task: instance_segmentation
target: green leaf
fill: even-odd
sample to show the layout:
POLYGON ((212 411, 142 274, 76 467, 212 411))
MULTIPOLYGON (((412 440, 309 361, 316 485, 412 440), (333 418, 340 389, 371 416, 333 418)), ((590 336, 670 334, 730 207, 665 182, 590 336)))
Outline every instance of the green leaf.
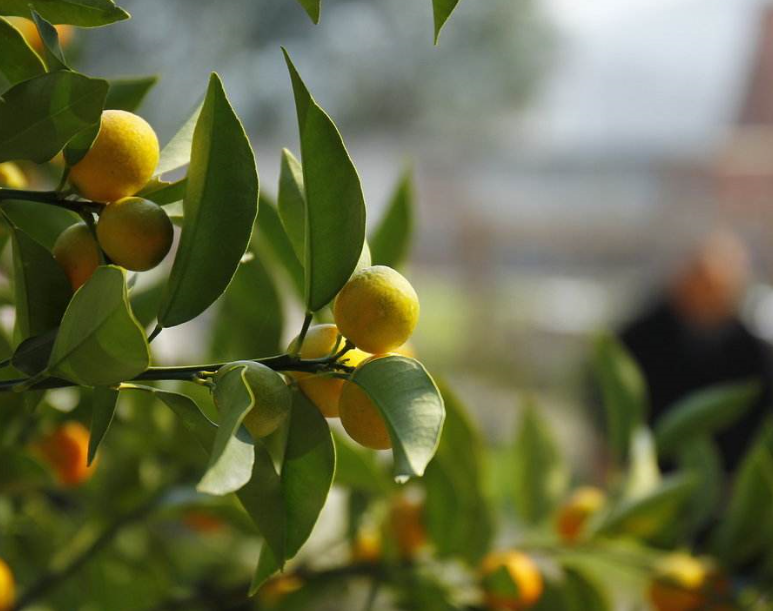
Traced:
POLYGON ((126 11, 116 6, 112 0, 0 0, 0 14, 20 16, 29 18, 31 9, 37 12, 45 19, 54 24, 69 24, 81 27, 96 27, 106 25, 129 18, 130 16, 126 11))
POLYGON ((58 332, 58 328, 54 328, 44 334, 28 338, 21 342, 13 354, 11 361, 12 366, 19 371, 31 376, 35 375, 43 371, 47 366, 54 343, 58 332))
POLYGON ((43 334, 58 326, 66 309, 72 293, 70 285, 62 269, 48 250, 6 218, 6 223, 10 230, 13 249, 14 281, 16 308, 16 322, 20 341, 43 334))
POLYGON ((115 109, 133 112, 138 109, 150 90, 158 81, 158 76, 142 76, 140 77, 131 77, 112 79, 108 80, 109 87, 105 102, 105 109, 115 109))
POLYGON ((701 529, 711 523, 716 516, 717 510, 723 498, 726 484, 721 455, 717 446, 712 440, 706 437, 693 437, 684 441, 679 451, 677 460, 681 471, 689 472, 693 474, 697 482, 696 487, 685 513, 686 523, 682 526, 682 530, 688 537, 696 535, 701 529))
POLYGON ((48 374, 66 379, 85 386, 108 386, 133 378, 147 369, 150 361, 149 349, 143 329, 130 310, 123 269, 115 266, 103 266, 98 268, 89 280, 76 292, 65 313, 52 351, 47 370, 48 374))
POLYGON ((694 392, 667 409, 656 423, 655 432, 658 449, 664 456, 677 451, 685 440, 713 434, 737 421, 754 403, 760 395, 762 387, 758 381, 746 381, 741 383, 732 383, 720 384, 694 392))
POLYGON ((646 540, 651 540, 661 534, 668 528, 673 527, 675 520, 690 498, 697 484, 695 477, 689 474, 671 476, 664 479, 660 485, 650 493, 634 499, 623 500, 616 505, 592 528, 596 534, 612 536, 627 535, 646 540))
POLYGON ((402 176, 391 198, 381 221, 371 234, 369 240, 371 255, 373 265, 384 265, 395 268, 401 267, 406 261, 409 254, 413 229, 414 188, 411 172, 406 171, 402 176))
POLYGON ((119 393, 118 391, 109 387, 101 386, 94 389, 88 453, 88 464, 91 464, 102 441, 113 419, 119 393))
POLYGON ((266 244, 271 253, 284 270, 292 285, 300 296, 303 297, 304 289, 304 270, 294 251, 291 243, 283 227, 275 205, 262 193, 260 199, 260 206, 257 223, 258 234, 257 245, 266 244))
POLYGON ((346 488, 375 495, 383 494, 391 490, 393 484, 382 465, 380 465, 375 454, 351 443, 341 435, 333 433, 336 451, 336 464, 335 483, 346 488))
POLYGON ((15 449, 0 449, 0 463, 4 466, 0 471, 0 492, 5 498, 12 493, 28 491, 33 488, 49 485, 52 479, 49 471, 42 464, 31 457, 29 452, 15 449))
POLYGON ((303 7, 314 24, 318 24, 319 23, 321 7, 321 0, 298 0, 299 4, 303 7))
POLYGON ((203 103, 197 105, 194 111, 178 130, 169 142, 165 145, 161 151, 158 164, 156 170, 156 175, 161 175, 184 166, 190 162, 195 128, 198 122, 203 107, 203 103))
POLYGON ((51 250, 56 240, 62 231, 71 225, 80 220, 75 213, 65 209, 51 206, 43 203, 24 201, 9 201, 0 202, 0 208, 13 222, 17 226, 42 245, 51 250))
POLYGON ((512 473, 514 488, 514 503, 520 518, 530 524, 536 524, 548 517, 557 502, 565 492, 569 479, 569 471, 551 430, 534 405, 528 404, 524 408, 515 438, 512 473))
POLYGON ((176 181, 170 182, 156 179, 152 179, 137 195, 150 200, 162 206, 174 203, 181 203, 184 197, 187 186, 187 176, 176 181))
POLYGON ((232 282, 220 301, 218 312, 210 338, 212 356, 215 360, 232 361, 241 358, 246 354, 254 358, 273 355, 279 352, 283 333, 284 315, 281 298, 272 278, 259 255, 254 255, 250 260, 241 264, 232 282))
POLYGON ((584 574, 574 569, 565 569, 562 588, 566 605, 566 611, 609 611, 612 607, 609 598, 597 582, 584 574))
POLYGON ((306 209, 303 181, 303 172, 301 164, 288 149, 283 149, 280 166, 280 173, 277 206, 280 218, 286 234, 290 241, 298 261, 304 261, 305 253, 305 235, 306 209))
POLYGON ((90 126, 76 135, 68 142, 63 151, 64 158, 67 165, 71 167, 78 163, 89 151, 100 130, 100 123, 98 122, 90 126))
POLYGON ((422 481, 427 492, 424 513, 428 534, 439 557, 460 557, 475 566, 488 550, 493 533, 492 512, 484 495, 483 454, 485 449, 480 434, 475 428, 459 398, 442 384, 441 391, 444 401, 446 417, 442 435, 435 458, 429 465, 422 481))
POLYGON ((440 33, 444 25, 459 2, 459 0, 432 0, 433 4, 434 34, 434 44, 437 45, 440 33))
POLYGON ((395 476, 398 481, 403 481, 413 476, 421 476, 434 455, 439 443, 445 417, 443 398, 434 382, 422 364, 415 360, 400 356, 389 356, 370 361, 359 367, 350 379, 361 387, 384 417, 392 443, 395 462, 395 476))
POLYGON ((635 430, 643 424, 648 407, 647 390, 643 375, 632 357, 619 341, 609 335, 602 335, 595 341, 593 364, 596 375, 601 388, 604 408, 606 416, 608 441, 616 459, 621 463, 627 458, 630 441, 635 430))
POLYGON ((209 307, 223 292, 231 281, 248 246, 258 209, 258 178, 253 151, 243 127, 230 104, 217 75, 212 74, 205 101, 194 132, 184 204, 184 220, 179 245, 162 301, 158 318, 160 327, 172 327, 193 319, 209 307))
POLYGON ((32 10, 32 16, 42 42, 45 61, 49 72, 69 69, 59 42, 59 36, 56 28, 43 18, 36 12, 36 11, 32 10))
POLYGON ((23 35, 12 25, 7 20, 0 18, 0 47, 3 51, 0 55, 0 74, 12 85, 46 73, 46 69, 41 59, 29 45, 23 35))
POLYGON ((325 503, 333 481, 336 459, 333 441, 327 422, 316 407, 309 402, 301 393, 296 391, 293 395, 293 404, 281 473, 281 488, 284 516, 284 554, 279 554, 274 547, 264 545, 251 587, 253 593, 274 572, 283 568, 285 560, 294 557, 309 537, 325 503))
POLYGON ((292 63, 287 52, 283 50, 293 86, 299 127, 306 207, 304 262, 305 278, 305 301, 308 312, 318 311, 330 302, 348 280, 355 268, 362 252, 365 235, 365 204, 359 177, 337 129, 333 122, 311 96, 292 63))
POLYGON ((252 438, 242 424, 243 419, 254 406, 255 398, 244 376, 246 367, 234 367, 219 380, 214 391, 215 399, 221 410, 220 423, 210 453, 210 460, 206 472, 197 486, 199 492, 217 495, 224 495, 242 488, 251 478, 255 455, 252 438))
POLYGON ((73 72, 61 71, 42 75, 14 85, 0 97, 0 161, 24 159, 42 163, 52 158, 76 134, 99 121, 108 85, 106 81, 99 79, 92 79, 73 72))

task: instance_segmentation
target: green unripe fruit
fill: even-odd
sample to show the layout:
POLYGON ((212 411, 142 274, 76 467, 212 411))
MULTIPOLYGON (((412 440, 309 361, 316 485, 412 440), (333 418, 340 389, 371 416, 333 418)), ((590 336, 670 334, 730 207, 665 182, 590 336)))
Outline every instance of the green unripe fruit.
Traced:
POLYGON ((253 396, 253 407, 244 418, 243 423, 253 437, 257 439, 273 433, 289 415, 292 402, 291 392, 282 376, 264 365, 250 361, 238 361, 222 366, 215 377, 214 401, 219 411, 223 411, 227 403, 246 390, 253 396), (236 375, 236 369, 241 370, 241 376, 236 375))

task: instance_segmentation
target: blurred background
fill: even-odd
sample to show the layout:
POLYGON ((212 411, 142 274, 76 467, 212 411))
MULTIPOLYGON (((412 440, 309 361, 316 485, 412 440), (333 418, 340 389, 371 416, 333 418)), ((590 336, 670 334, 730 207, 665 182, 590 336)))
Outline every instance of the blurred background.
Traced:
MULTIPOLYGON (((280 45, 286 46, 317 100, 337 122, 362 177, 372 222, 377 220, 403 167, 412 163, 416 175, 419 216, 410 276, 421 295, 423 315, 415 341, 420 357, 457 388, 493 440, 511 430, 520 392, 536 393, 571 437, 570 451, 583 455, 584 399, 585 363, 591 334, 615 326, 631 316, 698 237, 719 224, 739 231, 752 250, 756 275, 743 316, 761 337, 773 337, 769 198, 773 193, 773 85, 763 77, 773 69, 773 6, 760 0, 595 0, 465 0, 445 29, 439 47, 432 47, 430 4, 413 0, 325 0, 321 25, 311 28, 305 13, 293 2, 165 0, 126 0, 122 4, 134 17, 120 26, 81 33, 79 68, 94 75, 163 75, 141 110, 165 142, 198 103, 210 71, 219 71, 256 148, 263 191, 275 194, 281 146, 298 153, 296 118, 280 45)), ((187 325, 164 333, 159 342, 160 353, 182 343, 197 353, 196 329, 187 325)))

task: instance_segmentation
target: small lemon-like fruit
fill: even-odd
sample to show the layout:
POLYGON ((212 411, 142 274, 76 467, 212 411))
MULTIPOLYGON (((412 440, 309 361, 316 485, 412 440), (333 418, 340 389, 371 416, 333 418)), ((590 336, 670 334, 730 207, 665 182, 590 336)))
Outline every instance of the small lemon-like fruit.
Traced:
MULTIPOLYGON (((22 35, 33 49, 40 53, 43 49, 43 43, 34 21, 21 17, 5 17, 22 35)), ((73 26, 65 24, 58 24, 54 26, 58 34, 60 46, 64 48, 68 46, 73 36, 73 26)))
POLYGON ((13 574, 10 568, 6 562, 0 559, 0 611, 7 611, 12 607, 15 599, 15 582, 13 574))
POLYGON ((334 319, 342 334, 360 349, 373 354, 388 352, 403 345, 411 336, 419 317, 419 303, 417 295, 410 283, 400 274, 392 268, 377 265, 365 268, 353 274, 336 298, 334 305, 334 319))
POLYGON ((97 462, 87 465, 89 438, 89 430, 79 422, 71 421, 63 424, 37 443, 36 447, 45 461, 55 472, 59 481, 63 486, 70 487, 78 486, 89 478, 93 472, 97 462))
POLYGON ((119 110, 105 110, 102 114, 99 132, 91 148, 85 156, 71 168, 69 178, 72 183, 84 197, 100 202, 111 202, 134 194, 144 187, 155 171, 159 157, 159 144, 154 130, 144 119, 130 112, 119 110))
POLYGON ((55 259, 63 269, 69 280, 74 291, 76 290, 88 280, 100 264, 101 260, 99 246, 90 229, 85 223, 77 223, 64 230, 58 237, 54 244, 52 251, 55 259))
POLYGON ((542 594, 544 585, 540 571, 530 557, 518 550, 490 552, 483 560, 481 566, 482 583, 486 599, 487 606, 492 609, 499 609, 516 611, 530 608, 538 601, 542 594))
POLYGON ((654 608, 658 611, 697 611, 703 608, 705 591, 708 586, 710 573, 706 564, 699 559, 683 552, 674 552, 661 559, 657 565, 654 576, 649 588, 649 598, 654 608))
MULTIPOLYGON (((315 404, 325 417, 332 418, 339 416, 339 401, 344 383, 343 380, 322 375, 303 372, 290 372, 290 376, 296 380, 301 391, 311 402, 315 404)), ((342 348, 343 344, 337 345, 339 333, 338 328, 332 324, 322 324, 311 327, 308 331, 299 354, 301 358, 306 359, 324 358, 332 354, 334 350, 342 348)), ((355 367, 371 355, 357 349, 353 349, 346 352, 341 361, 347 365, 355 367)), ((297 338, 290 343, 291 348, 297 340, 297 338)))
POLYGON ((339 414, 343 427, 351 438, 362 446, 372 449, 383 450, 391 448, 392 444, 386 424, 381 414, 370 398, 360 386, 351 381, 345 381, 339 402, 339 414))
POLYGON ((28 184, 27 178, 18 165, 12 162, 0 163, 0 186, 16 189, 24 189, 28 184))
POLYGON ((151 269, 159 264, 170 250, 173 239, 173 227, 171 221, 165 211, 155 203, 139 197, 127 197, 107 205, 100 214, 96 230, 98 240, 102 249, 113 262, 127 269, 135 271, 143 271, 151 269))
POLYGON ((424 508, 422 503, 400 495, 394 499, 390 507, 389 520, 391 529, 401 558, 410 559, 414 557, 418 551, 428 540, 423 518, 424 508))
POLYGON ((570 543, 576 541, 583 531, 589 517, 599 510, 605 502, 605 494, 596 487, 587 486, 576 489, 569 499, 560 507, 556 520, 556 528, 559 535, 565 542, 570 543))
POLYGON ((264 365, 251 361, 237 361, 221 367, 215 377, 214 401, 217 407, 222 411, 234 397, 244 392, 244 381, 254 399, 254 405, 244 418, 243 423, 254 438, 262 438, 277 430, 290 413, 292 401, 292 395, 282 376, 264 365), (241 369, 241 376, 229 375, 235 369, 241 369))

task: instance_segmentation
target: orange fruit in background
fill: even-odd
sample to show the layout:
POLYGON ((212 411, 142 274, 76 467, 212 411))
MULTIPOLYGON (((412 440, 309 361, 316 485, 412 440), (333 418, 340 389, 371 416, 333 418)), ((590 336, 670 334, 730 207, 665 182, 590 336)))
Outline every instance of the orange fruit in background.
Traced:
POLYGON ((65 486, 70 487, 78 486, 89 478, 95 469, 95 461, 91 466, 87 465, 89 438, 89 430, 79 422, 71 421, 63 424, 37 443, 36 447, 46 463, 54 470, 60 483, 65 486))
POLYGON ((684 552, 674 552, 664 557, 657 563, 652 581, 649 587, 649 598, 656 611, 694 611, 727 608, 727 599, 730 593, 730 585, 728 581, 710 561, 696 557, 684 552))
POLYGON ((19 166, 15 163, 11 162, 0 163, 0 186, 15 189, 25 189, 28 185, 28 181, 26 176, 19 166))
POLYGON ((191 509, 182 516, 182 522, 192 530, 201 533, 212 533, 221 530, 225 523, 217 516, 206 511, 191 509))
POLYGON ((96 229, 99 244, 108 257, 116 264, 133 271, 145 271, 156 267, 164 258, 171 248, 174 235, 172 223, 163 208, 151 201, 137 197, 126 197, 108 205, 101 211, 96 229))
POLYGON ((7 611, 12 607, 15 599, 15 582, 13 574, 10 568, 6 562, 0 559, 0 611, 7 611))
POLYGON ((395 539, 400 556, 405 559, 412 559, 421 547, 427 543, 427 535, 423 519, 424 507, 422 503, 399 495, 394 499, 390 508, 389 517, 390 529, 395 539))
MULTIPOLYGON (((43 51, 43 43, 36 26, 32 20, 21 17, 3 17, 7 20, 20 32, 30 46, 37 52, 43 51)), ((63 48, 67 47, 73 38, 74 30, 73 26, 65 24, 59 24, 54 26, 58 32, 60 46, 63 48)))
POLYGON ((352 544, 351 551, 351 559, 353 563, 376 563, 380 559, 382 552, 382 543, 381 536, 378 530, 367 528, 363 528, 357 534, 352 544))
POLYGON ((481 576, 487 606, 491 609, 497 609, 517 611, 523 609, 528 609, 538 601, 542 594, 544 587, 542 576, 537 566, 529 556, 516 550, 490 552, 483 560, 481 564, 481 576), (515 594, 509 595, 494 587, 491 579, 503 571, 508 575, 514 586, 515 594))
POLYGON ((359 444, 370 449, 381 450, 390 449, 392 445, 387 426, 380 412, 362 388, 353 381, 345 381, 339 403, 339 415, 343 426, 349 436, 359 444))
POLYGON ((69 180, 84 197, 102 203, 112 202, 133 195, 142 189, 153 175, 159 160, 159 143, 153 128, 142 118, 130 112, 119 110, 105 110, 102 114, 99 132, 91 148, 85 156, 70 169, 69 180))
POLYGON ((81 222, 70 226, 59 235, 52 249, 53 256, 62 268, 69 280, 74 292, 87 281, 101 264, 101 256, 98 244, 91 230, 85 223, 81 222))
POLYGON ((597 488, 587 486, 578 488, 560 508, 556 518, 556 529, 561 539, 568 543, 572 543, 579 538, 589 518, 605 504, 605 497, 604 492, 597 488))
MULTIPOLYGON (((289 372, 290 376, 297 381, 299 389, 309 400, 317 406, 325 417, 332 418, 339 416, 339 401, 344 384, 344 380, 310 373, 298 372, 289 372)), ((299 355, 304 359, 324 358, 332 354, 336 347, 340 350, 344 344, 343 340, 336 346, 339 334, 338 328, 333 324, 322 324, 311 327, 308 331, 299 355)), ((346 364, 354 367, 372 355, 357 349, 351 349, 341 358, 346 364)), ((297 337, 291 342, 290 349, 297 340, 297 337)))

